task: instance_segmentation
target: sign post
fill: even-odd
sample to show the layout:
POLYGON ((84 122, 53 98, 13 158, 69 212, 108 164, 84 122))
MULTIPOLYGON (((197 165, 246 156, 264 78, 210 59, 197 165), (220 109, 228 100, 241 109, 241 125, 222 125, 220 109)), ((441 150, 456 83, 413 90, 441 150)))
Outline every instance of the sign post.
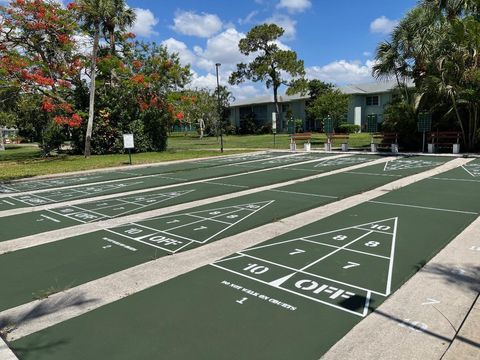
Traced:
POLYGON ((133 134, 123 134, 124 149, 128 149, 129 158, 129 162, 130 166, 132 164, 131 155, 131 149, 135 148, 134 147, 134 138, 133 134))
POLYGON ((272 129, 273 137, 274 149, 276 146, 276 138, 277 120, 277 114, 278 113, 274 112, 272 114, 272 129))
POLYGON ((418 128, 418 131, 423 133, 422 150, 422 152, 425 152, 426 132, 430 132, 431 131, 432 119, 432 115, 429 113, 425 112, 421 112, 418 116, 418 120, 417 124, 418 128))
POLYGON ((324 131, 327 137, 327 142, 325 145, 325 151, 331 151, 332 147, 331 138, 331 136, 334 132, 334 121, 331 117, 330 114, 328 117, 324 119, 324 131))

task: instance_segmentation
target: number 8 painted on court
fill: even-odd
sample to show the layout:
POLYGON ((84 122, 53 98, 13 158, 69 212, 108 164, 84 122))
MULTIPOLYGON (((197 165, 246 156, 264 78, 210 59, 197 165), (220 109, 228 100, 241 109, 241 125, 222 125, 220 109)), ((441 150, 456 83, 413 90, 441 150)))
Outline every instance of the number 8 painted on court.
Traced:
POLYGON ((342 235, 338 235, 332 238, 335 240, 342 241, 348 238, 348 236, 342 235))

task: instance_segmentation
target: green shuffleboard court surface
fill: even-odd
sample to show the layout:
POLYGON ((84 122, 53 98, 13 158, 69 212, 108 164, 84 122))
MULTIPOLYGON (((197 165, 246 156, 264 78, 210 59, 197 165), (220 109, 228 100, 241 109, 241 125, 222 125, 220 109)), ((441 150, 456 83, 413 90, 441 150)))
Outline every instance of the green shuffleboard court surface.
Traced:
POLYGON ((223 159, 202 160, 202 167, 194 164, 178 164, 172 165, 178 170, 152 174, 145 177, 132 177, 113 182, 93 184, 71 188, 60 188, 40 192, 14 195, 0 198, 0 211, 26 207, 43 205, 93 197, 151 188, 155 187, 178 184, 210 178, 240 174, 250 171, 267 169, 316 159, 321 160, 332 155, 324 154, 315 154, 291 154, 287 155, 281 154, 276 156, 269 154, 256 156, 253 160, 245 160, 245 156, 241 158, 236 157, 234 162, 223 159))
MULTIPOLYGON (((377 187, 406 176, 428 169, 414 166, 409 169, 405 167, 394 171, 383 171, 388 167, 384 164, 365 166, 360 173, 342 173, 240 197, 174 213, 131 223, 9 253, 0 256, 0 283, 3 290, 0 300, 0 311, 31 301, 46 291, 54 293, 128 268, 163 256, 191 249, 329 203, 377 187)), ((195 189, 197 193, 214 194, 219 185, 207 184, 197 184, 195 189)), ((439 158, 434 163, 439 165, 447 160, 439 158)), ((306 164, 300 166, 305 169, 306 164)))
POLYGON ((268 152, 259 154, 243 155, 236 155, 225 157, 213 158, 187 161, 173 164, 166 163, 160 164, 154 164, 144 167, 109 170, 94 172, 86 172, 85 174, 72 176, 59 176, 42 179, 14 181, 12 182, 0 182, 0 194, 5 194, 39 190, 50 188, 55 188, 107 181, 111 181, 142 176, 147 176, 166 173, 204 168, 214 166, 221 166, 236 163, 273 158, 280 156, 291 155, 291 153, 283 152, 268 152))
MULTIPOLYGON (((466 169, 456 169, 439 176, 418 182, 347 210, 219 260, 214 263, 13 342, 12 347, 21 359, 117 359, 268 359, 303 360, 318 359, 356 324, 377 307, 473 221, 477 218, 480 211, 480 183, 471 179, 466 169)), ((85 258, 86 266, 92 266, 92 261, 85 258)), ((381 178, 370 175, 358 175, 367 178, 381 178)), ((264 200, 257 195, 257 202, 264 200)))
MULTIPOLYGON (((375 157, 353 156, 345 158, 330 159, 323 157, 315 157, 318 161, 293 166, 288 168, 278 169, 273 169, 263 172, 248 174, 238 174, 233 177, 202 183, 154 191, 146 191, 141 194, 126 196, 108 200, 101 200, 82 204, 32 212, 4 217, 0 217, 0 228, 2 232, 0 242, 26 236, 76 225, 104 220, 174 205, 245 190, 253 188, 301 178, 374 160, 375 157)), ((268 160, 269 165, 272 161, 287 161, 283 158, 268 160)))

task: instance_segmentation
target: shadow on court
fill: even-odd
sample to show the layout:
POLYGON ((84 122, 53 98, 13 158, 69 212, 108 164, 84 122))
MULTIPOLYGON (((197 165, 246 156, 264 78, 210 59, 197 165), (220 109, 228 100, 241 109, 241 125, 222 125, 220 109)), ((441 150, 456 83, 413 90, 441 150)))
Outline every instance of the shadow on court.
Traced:
POLYGON ((0 333, 5 335, 26 323, 32 320, 40 318, 68 308, 83 306, 90 303, 94 303, 97 299, 88 299, 83 295, 67 296, 69 295, 56 299, 46 299, 42 301, 37 305, 27 312, 14 317, 8 317, 6 316, 0 317, 0 333))

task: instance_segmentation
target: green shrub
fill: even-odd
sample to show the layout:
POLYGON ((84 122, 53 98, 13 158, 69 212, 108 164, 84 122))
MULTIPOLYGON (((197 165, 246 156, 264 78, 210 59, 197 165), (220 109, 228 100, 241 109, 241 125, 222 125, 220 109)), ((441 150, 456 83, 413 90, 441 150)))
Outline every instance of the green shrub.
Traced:
POLYGON ((344 123, 342 124, 340 124, 337 129, 337 132, 349 134, 358 133, 360 130, 361 129, 359 125, 344 123))
POLYGON ((42 149, 44 156, 48 156, 53 150, 60 150, 61 146, 65 140, 65 136, 62 127, 56 124, 52 119, 47 125, 42 134, 42 140, 39 146, 42 149))

